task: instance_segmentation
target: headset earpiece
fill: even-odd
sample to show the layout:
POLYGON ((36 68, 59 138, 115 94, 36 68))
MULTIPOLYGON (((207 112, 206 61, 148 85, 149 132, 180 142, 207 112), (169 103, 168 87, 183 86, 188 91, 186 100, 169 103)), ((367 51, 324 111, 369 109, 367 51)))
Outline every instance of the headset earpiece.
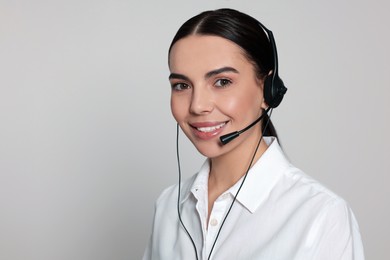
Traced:
POLYGON ((282 80, 279 76, 271 74, 266 77, 264 83, 264 89, 263 93, 264 95, 264 99, 267 105, 272 108, 276 108, 281 102, 285 93, 286 93, 287 89, 284 85, 283 81, 282 80))

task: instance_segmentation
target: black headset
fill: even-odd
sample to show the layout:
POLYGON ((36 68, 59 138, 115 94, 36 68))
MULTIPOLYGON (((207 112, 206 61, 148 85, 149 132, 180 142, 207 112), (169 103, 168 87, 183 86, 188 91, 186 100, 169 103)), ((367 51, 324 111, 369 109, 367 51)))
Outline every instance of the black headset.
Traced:
POLYGON ((264 83, 264 97, 265 101, 270 108, 276 108, 281 102, 287 90, 282 80, 278 74, 278 61, 277 50, 273 34, 270 30, 265 27, 262 23, 258 22, 260 26, 267 34, 271 47, 273 55, 274 63, 274 68, 271 74, 266 77, 264 83))

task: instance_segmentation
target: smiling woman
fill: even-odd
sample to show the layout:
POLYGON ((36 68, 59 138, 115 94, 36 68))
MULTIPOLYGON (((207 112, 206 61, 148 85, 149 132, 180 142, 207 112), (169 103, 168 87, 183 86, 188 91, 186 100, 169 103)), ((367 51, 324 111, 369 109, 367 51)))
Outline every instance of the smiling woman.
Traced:
POLYGON ((267 114, 269 110, 278 106, 286 90, 278 75, 276 49, 271 32, 252 17, 231 9, 221 9, 202 13, 188 20, 178 31, 169 50, 170 83, 172 87, 171 98, 172 113, 179 126, 201 154, 208 158, 197 174, 184 182, 166 189, 157 200, 152 235, 143 259, 319 259, 365 259, 357 222, 350 208, 343 199, 293 166, 286 158, 278 143, 276 133, 267 114), (221 141, 221 137, 238 129, 245 129, 239 137, 228 143, 221 141))
MULTIPOLYGON (((226 133, 243 128, 261 115, 262 111, 267 106, 264 101, 262 91, 262 80, 257 80, 253 66, 243 55, 239 47, 234 43, 221 37, 198 35, 192 35, 179 40, 173 47, 170 54, 170 69, 172 73, 170 79, 173 89, 171 97, 171 106, 173 115, 183 131, 196 147, 200 153, 207 157, 221 161, 222 157, 241 158, 236 163, 242 165, 247 165, 246 159, 253 153, 254 146, 261 135, 261 126, 258 124, 240 138, 228 145, 222 147, 218 137, 222 132, 226 133), (243 153, 248 156, 237 156, 243 153), (182 75, 177 78, 173 75, 182 75)), ((265 143, 262 142, 259 153, 265 150, 265 143)), ((234 182, 238 180, 241 174, 237 172, 234 182)))

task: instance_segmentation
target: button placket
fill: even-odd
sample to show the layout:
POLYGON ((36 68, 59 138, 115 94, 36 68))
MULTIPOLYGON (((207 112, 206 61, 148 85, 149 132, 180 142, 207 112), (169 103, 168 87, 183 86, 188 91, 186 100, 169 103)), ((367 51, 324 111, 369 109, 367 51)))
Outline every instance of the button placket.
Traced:
POLYGON ((213 206, 208 225, 206 244, 207 252, 210 250, 214 242, 217 233, 220 227, 221 223, 222 220, 226 210, 226 201, 228 200, 221 200, 220 198, 215 201, 215 202, 213 206))

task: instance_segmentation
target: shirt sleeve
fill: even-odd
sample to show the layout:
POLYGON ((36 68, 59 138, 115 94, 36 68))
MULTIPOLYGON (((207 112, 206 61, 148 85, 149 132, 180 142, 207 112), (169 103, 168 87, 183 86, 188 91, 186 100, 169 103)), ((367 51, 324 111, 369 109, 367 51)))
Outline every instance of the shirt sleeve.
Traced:
POLYGON ((364 252, 358 225, 355 217, 352 211, 346 203, 346 202, 340 199, 335 199, 321 210, 309 228, 309 233, 303 250, 301 250, 301 256, 296 259, 336 260, 364 260, 364 252))

